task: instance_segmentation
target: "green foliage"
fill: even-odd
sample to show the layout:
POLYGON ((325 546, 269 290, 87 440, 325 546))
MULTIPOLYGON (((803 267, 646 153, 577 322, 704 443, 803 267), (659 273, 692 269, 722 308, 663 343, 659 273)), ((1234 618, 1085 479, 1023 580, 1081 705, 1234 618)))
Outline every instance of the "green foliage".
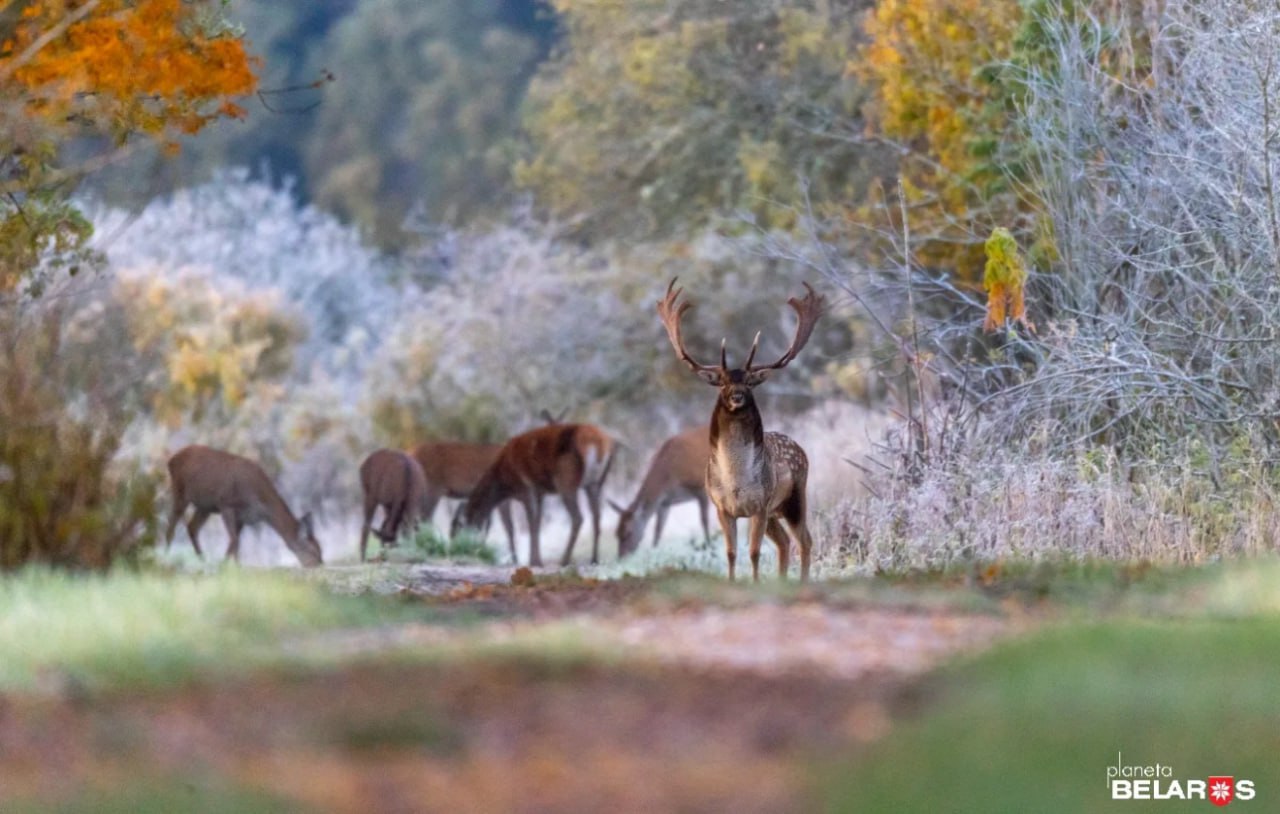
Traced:
POLYGON ((61 271, 78 272, 81 264, 95 268, 101 263, 101 257, 85 245, 92 234, 92 227, 76 207, 57 194, 38 190, 19 203, 15 197, 0 207, 0 295, 12 291, 25 281, 31 294, 39 296, 51 278, 61 271))
POLYGON ((155 480, 143 473, 118 471, 112 463, 127 423, 108 387, 119 368, 108 364, 80 366, 56 312, 50 312, 40 320, 0 318, 0 570, 10 570, 32 562, 74 568, 105 569, 120 555, 131 555, 154 540, 156 529, 155 480))
POLYGON ((556 0, 566 38, 559 53, 542 66, 530 90, 525 120, 533 151, 516 169, 517 181, 535 192, 540 203, 557 217, 579 219, 584 232, 597 236, 668 235, 696 230, 717 216, 745 208, 762 224, 788 226, 795 214, 785 206, 799 203, 798 176, 806 178, 811 198, 820 204, 860 195, 879 160, 877 150, 857 141, 862 89, 846 70, 846 58, 857 37, 855 23, 862 1, 775 3, 756 1, 726 3, 715 0, 646 1, 627 3, 556 0))

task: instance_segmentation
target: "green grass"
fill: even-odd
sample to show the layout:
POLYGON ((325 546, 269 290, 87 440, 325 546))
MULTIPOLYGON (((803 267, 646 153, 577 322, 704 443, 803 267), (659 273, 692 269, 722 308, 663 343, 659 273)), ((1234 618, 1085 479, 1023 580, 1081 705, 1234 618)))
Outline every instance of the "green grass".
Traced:
POLYGON ((422 525, 411 537, 402 537, 397 546, 386 547, 371 536, 370 555, 375 557, 384 552, 389 562, 414 563, 432 560, 447 560, 455 562, 474 562, 492 565, 497 562, 497 553, 485 539, 465 529, 452 538, 431 524, 422 525))
POLYGON ((1059 812, 1211 810, 1207 801, 1111 801, 1105 772, 1121 752, 1127 765, 1166 764, 1180 781, 1221 774, 1254 780, 1259 793, 1251 809, 1274 810, 1280 797, 1280 690, 1280 618, 1268 614, 1248 619, 1125 619, 1060 627, 1000 648, 969 663, 943 671, 927 684, 917 712, 905 724, 828 775, 831 811, 958 812, 1019 811, 1059 812))
POLYGON ((223 672, 267 665, 289 658, 278 646, 282 639, 312 631, 378 624, 407 617, 411 607, 376 597, 336 596, 319 584, 287 574, 226 569, 212 574, 190 575, 119 571, 101 577, 30 570, 0 579, 0 690, 25 690, 178 681, 213 671, 223 672))
POLYGON ((121 791, 95 791, 73 797, 59 804, 41 803, 18 804, 6 810, 11 814, 170 814, 177 812, 192 814, 303 814, 313 810, 295 801, 290 801, 252 790, 232 788, 222 783, 211 783, 202 778, 190 781, 174 780, 166 782, 148 781, 140 786, 121 791))

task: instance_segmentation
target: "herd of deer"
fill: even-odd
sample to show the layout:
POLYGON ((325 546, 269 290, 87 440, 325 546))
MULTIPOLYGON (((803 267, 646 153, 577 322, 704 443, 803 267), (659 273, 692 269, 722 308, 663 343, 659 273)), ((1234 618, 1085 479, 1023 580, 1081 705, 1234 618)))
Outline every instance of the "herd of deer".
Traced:
MULTIPOLYGON (((807 455, 795 441, 780 433, 766 432, 751 390, 791 362, 807 342, 823 308, 823 300, 806 284, 807 296, 788 300, 799 321, 789 349, 773 364, 753 366, 760 336, 757 332, 743 368, 729 368, 723 341, 718 366, 696 362, 684 347, 680 321, 691 305, 672 281, 657 308, 676 354, 701 380, 719 389, 709 425, 688 430, 667 440, 656 453, 633 501, 626 507, 611 503, 620 516, 617 531, 620 558, 637 549, 650 516, 655 516, 654 545, 658 542, 669 506, 685 500, 698 500, 704 535, 708 535, 707 500, 715 506, 725 540, 729 579, 734 579, 737 548, 736 519, 749 518, 748 547, 754 578, 758 579, 760 549, 765 535, 777 546, 779 575, 787 576, 791 534, 799 546, 801 580, 808 580, 812 543, 806 520, 807 455)), ((430 521, 442 496, 465 501, 451 523, 451 535, 467 527, 485 532, 495 508, 502 517, 513 561, 517 561, 509 501, 523 503, 530 533, 530 565, 541 565, 539 531, 544 495, 558 493, 572 522, 561 565, 568 565, 583 521, 576 493, 585 491, 592 522, 592 564, 599 559, 600 501, 616 443, 596 425, 550 422, 497 445, 446 442, 422 444, 410 452, 382 449, 371 454, 359 468, 364 500, 360 547, 363 561, 370 532, 389 543, 417 523, 430 521), (384 510, 381 528, 371 528, 377 508, 384 510)), ((205 446, 189 446, 174 454, 168 464, 173 490, 173 508, 165 539, 168 546, 188 505, 196 507, 187 527, 195 551, 203 557, 197 535, 210 514, 220 513, 230 539, 226 558, 238 559, 239 535, 244 526, 265 522, 278 533, 304 566, 318 566, 324 560, 308 514, 297 519, 258 463, 205 446)))

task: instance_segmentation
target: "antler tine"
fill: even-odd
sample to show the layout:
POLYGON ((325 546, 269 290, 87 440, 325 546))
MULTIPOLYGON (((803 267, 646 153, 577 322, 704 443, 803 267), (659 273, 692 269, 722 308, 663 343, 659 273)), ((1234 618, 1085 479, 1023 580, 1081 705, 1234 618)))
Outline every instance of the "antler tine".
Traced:
POLYGON ((761 331, 757 331, 744 366, 744 370, 750 370, 754 356, 758 348, 758 343, 761 335, 761 331))
POLYGON ((722 370, 728 370, 726 349, 727 341, 727 337, 722 339, 720 350, 720 366, 722 370))
MULTIPOLYGON (((791 362, 808 341, 817 321, 822 315, 825 298, 817 294, 807 282, 803 284, 808 292, 803 299, 789 298, 787 303, 797 312, 798 322, 795 336, 789 348, 779 360, 769 365, 752 368, 748 359, 747 370, 780 369, 791 362)), ((754 345, 752 353, 754 356, 754 345)))
POLYGON ((683 289, 675 287, 678 278, 673 278, 669 284, 666 294, 657 304, 658 313, 667 331, 669 339, 679 358, 695 371, 708 370, 716 370, 714 366, 702 365, 692 358, 683 345, 681 333, 681 320, 685 312, 693 306, 687 301, 679 302, 683 289))

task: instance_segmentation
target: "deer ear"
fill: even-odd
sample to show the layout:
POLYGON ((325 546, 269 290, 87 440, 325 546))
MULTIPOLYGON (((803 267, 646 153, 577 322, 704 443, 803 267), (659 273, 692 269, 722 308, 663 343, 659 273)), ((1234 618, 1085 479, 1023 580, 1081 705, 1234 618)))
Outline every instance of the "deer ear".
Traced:
POLYGON ((767 380, 772 370, 767 368, 765 369, 745 371, 743 382, 749 387, 754 387, 767 380))
POLYGON ((713 386, 720 386, 722 382, 721 372, 717 369, 711 369, 709 370, 695 370, 696 375, 706 383, 713 386))

